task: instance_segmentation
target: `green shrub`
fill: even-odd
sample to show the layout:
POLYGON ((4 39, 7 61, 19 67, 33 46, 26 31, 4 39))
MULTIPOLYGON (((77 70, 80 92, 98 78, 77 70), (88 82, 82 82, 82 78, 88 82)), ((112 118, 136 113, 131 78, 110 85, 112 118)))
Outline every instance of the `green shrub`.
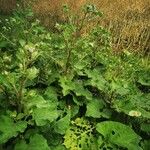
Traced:
POLYGON ((33 14, 29 10, 25 11, 17 10, 12 17, 1 21, 0 54, 0 125, 0 139, 1 149, 28 150, 63 150, 67 149, 74 150, 123 149, 136 150, 141 149, 145 150, 149 148, 149 144, 148 140, 150 133, 149 127, 150 119, 150 70, 149 57, 138 56, 127 51, 117 55, 111 51, 111 35, 103 27, 96 25, 87 33, 79 34, 82 28, 92 20, 101 16, 101 13, 92 5, 86 5, 83 10, 84 18, 80 19, 70 14, 67 6, 64 7, 66 15, 68 19, 65 24, 56 24, 56 32, 49 31, 40 25, 38 20, 33 21, 33 14))

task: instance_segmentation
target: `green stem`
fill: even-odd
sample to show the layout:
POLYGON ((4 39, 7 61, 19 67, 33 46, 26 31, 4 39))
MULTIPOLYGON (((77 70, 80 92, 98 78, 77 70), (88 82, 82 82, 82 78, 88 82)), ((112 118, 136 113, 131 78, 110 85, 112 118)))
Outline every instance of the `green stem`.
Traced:
POLYGON ((20 84, 19 95, 19 105, 20 103, 18 110, 19 108, 20 113, 22 110, 22 103, 24 95, 23 96, 23 91, 25 84, 27 80, 26 76, 21 82, 20 84))
POLYGON ((7 38, 4 34, 0 33, 4 39, 5 39, 11 44, 14 46, 15 46, 15 44, 7 38))
POLYGON ((68 43, 68 41, 66 41, 66 45, 67 53, 67 59, 65 67, 65 71, 64 71, 66 75, 67 73, 70 65, 69 62, 70 64, 71 55, 71 51, 73 51, 69 48, 68 43))

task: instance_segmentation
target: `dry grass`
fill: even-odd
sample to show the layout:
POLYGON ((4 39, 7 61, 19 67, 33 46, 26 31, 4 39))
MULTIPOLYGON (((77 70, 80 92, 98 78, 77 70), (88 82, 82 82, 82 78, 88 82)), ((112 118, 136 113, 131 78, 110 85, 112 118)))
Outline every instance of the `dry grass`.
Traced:
POLYGON ((0 0, 0 13, 8 13, 14 9, 15 9, 16 5, 16 0, 0 0))
POLYGON ((41 0, 43 1, 39 0, 35 0, 37 1, 33 2, 33 10, 37 16, 38 17, 39 17, 41 21, 42 19, 43 24, 47 26, 51 26, 50 27, 54 25, 57 21, 62 21, 62 8, 64 4, 70 5, 69 6, 74 13, 77 12, 78 12, 79 8, 83 5, 84 5, 86 1, 84 0, 41 0))
MULTIPOLYGON (((132 49, 135 51, 149 51, 150 47, 150 41, 149 43, 150 35, 150 1, 148 0, 94 0, 35 0, 35 2, 33 2, 33 10, 38 18, 42 21, 44 25, 51 27, 55 24, 56 21, 61 21, 62 19, 62 5, 66 3, 70 6, 73 12, 78 13, 79 8, 86 3, 94 3, 105 15, 101 21, 101 25, 105 26, 106 27, 111 31, 113 38, 113 42, 114 48, 115 50, 128 49, 132 49)), ((0 10, 2 10, 5 12, 9 12, 9 10, 13 9, 15 5, 15 0, 4 0, 0 0, 0 10)))
POLYGON ((149 43, 150 35, 150 1, 148 0, 141 0, 113 0, 112 4, 109 0, 103 0, 99 1, 97 0, 93 0, 96 5, 103 11, 105 15, 105 19, 103 19, 101 23, 105 26, 111 31, 113 38, 114 49, 118 50, 123 49, 130 49, 135 51, 139 51, 148 52, 150 49, 150 41, 149 43))
POLYGON ((67 0, 56 1, 50 0, 38 0, 34 5, 33 9, 38 15, 42 20, 44 24, 49 26, 54 24, 56 21, 61 20, 61 8, 64 3, 66 3, 71 7, 72 11, 77 12, 82 5, 86 3, 91 3, 96 4, 99 9, 105 14, 105 16, 102 20, 100 24, 106 27, 111 31, 113 38, 113 46, 115 50, 127 49, 131 49, 135 51, 148 51, 150 47, 149 39, 150 37, 150 28, 149 24, 150 18, 150 1, 148 0, 111 0, 113 1, 107 0, 73 0, 75 1, 67 0))

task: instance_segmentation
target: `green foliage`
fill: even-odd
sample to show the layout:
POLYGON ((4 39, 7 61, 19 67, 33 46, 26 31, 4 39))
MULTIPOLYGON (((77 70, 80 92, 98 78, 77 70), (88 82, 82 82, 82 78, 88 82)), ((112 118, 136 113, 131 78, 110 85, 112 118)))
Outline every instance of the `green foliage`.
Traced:
POLYGON ((105 121, 101 123, 98 123, 96 127, 96 128, 99 133, 103 135, 104 139, 104 141, 108 142, 109 143, 114 144, 120 147, 124 147, 130 150, 139 149, 141 148, 138 145, 140 141, 141 138, 129 127, 123 124, 118 122, 109 121, 105 121))
POLYGON ((70 110, 67 115, 59 120, 55 123, 54 129, 57 133, 62 134, 62 135, 66 133, 66 131, 69 127, 70 123, 70 110))
POLYGON ((103 116, 103 111, 102 111, 104 107, 104 105, 102 101, 103 100, 97 99, 93 99, 93 100, 88 102, 87 105, 87 107, 86 116, 95 118, 99 118, 103 116))
POLYGON ((57 106, 55 102, 54 103, 46 101, 43 97, 38 95, 32 91, 29 94, 29 96, 25 97, 24 104, 26 108, 26 111, 31 112, 32 116, 35 121, 37 125, 38 126, 42 126, 46 124, 47 122, 51 122, 58 118, 57 106))
POLYGON ((23 140, 18 142, 15 146, 15 150, 50 150, 50 149, 45 138, 41 135, 40 134, 36 134, 30 137, 30 141, 28 145, 24 140, 23 142, 23 140))
POLYGON ((24 132, 24 131, 27 127, 27 123, 24 121, 19 121, 16 123, 12 120, 14 119, 12 119, 7 116, 2 115, 0 119, 0 144, 7 142, 10 138, 15 137, 20 133, 18 132, 24 132))
POLYGON ((31 150, 105 150, 114 149, 145 150, 149 150, 150 122, 150 65, 149 56, 142 56, 129 52, 125 50, 119 54, 115 54, 111 48, 111 36, 109 32, 97 23, 102 15, 93 5, 86 5, 82 10, 81 16, 71 14, 68 7, 64 5, 64 16, 66 20, 63 24, 56 24, 55 29, 55 33, 41 26, 39 21, 34 19, 33 13, 28 9, 23 11, 19 9, 14 12, 14 15, 2 20, 0 24, 0 92, 0 149, 31 150), (86 30, 91 21, 95 23, 87 32, 86 30))
POLYGON ((65 145, 67 149, 74 150, 80 150, 93 149, 97 149, 96 140, 92 134, 93 129, 91 125, 85 120, 82 118, 77 118, 76 120, 71 122, 72 124, 68 130, 67 130, 65 135, 64 138, 64 145, 65 145))

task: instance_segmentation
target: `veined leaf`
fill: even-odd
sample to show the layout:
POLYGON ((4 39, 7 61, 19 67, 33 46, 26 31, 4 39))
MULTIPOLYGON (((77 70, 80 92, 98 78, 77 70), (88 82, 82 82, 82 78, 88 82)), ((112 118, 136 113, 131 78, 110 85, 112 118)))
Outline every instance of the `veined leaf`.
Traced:
POLYGON ((119 112, 123 112, 128 115, 136 117, 141 117, 149 119, 150 118, 149 105, 150 107, 149 99, 149 95, 150 94, 146 95, 139 93, 140 94, 132 95, 131 95, 124 99, 124 98, 116 100, 115 99, 114 106, 117 110, 119 112))
POLYGON ((122 96, 123 96, 129 93, 130 92, 129 85, 128 86, 127 81, 122 82, 124 81, 120 82, 121 81, 112 81, 111 86, 111 91, 116 93, 117 94, 121 95, 122 96))
POLYGON ((15 146, 15 150, 28 150, 28 144, 25 144, 27 143, 23 140, 19 141, 18 141, 15 146))
POLYGON ((128 148, 130 150, 140 150, 141 148, 139 147, 139 143, 141 139, 141 137, 136 134, 130 127, 121 123, 112 121, 105 121, 101 123, 99 123, 97 124, 96 129, 105 139, 106 140, 109 142, 119 146, 120 147, 128 148))
POLYGON ((62 88, 62 92, 65 97, 67 94, 69 94, 69 92, 75 88, 73 82, 72 83, 71 79, 69 79, 66 77, 61 77, 59 81, 60 81, 60 84, 62 88))
POLYGON ((29 95, 28 97, 27 95, 25 102, 27 104, 25 104, 28 109, 30 109, 36 106, 38 108, 45 107, 47 104, 46 100, 41 96, 39 95, 29 95))
POLYGON ((142 142, 142 146, 143 150, 149 150, 150 146, 150 140, 144 140, 144 142, 142 142))
POLYGON ((27 94, 27 97, 25 99, 25 107, 26 105, 27 109, 30 109, 34 107, 40 108, 44 108, 49 106, 50 105, 56 108, 57 106, 57 102, 52 100, 53 99, 47 100, 45 100, 43 96, 37 94, 37 93, 33 91, 32 90, 28 96, 27 94))
POLYGON ((88 100, 92 100, 92 93, 91 95, 90 91, 87 90, 82 84, 83 83, 77 82, 73 83, 75 84, 75 87, 73 92, 77 95, 75 96, 83 96, 88 100))
POLYGON ((30 111, 35 121, 38 126, 42 126, 49 122, 51 122, 55 120, 58 116, 57 106, 57 102, 53 101, 55 102, 46 101, 42 96, 35 94, 37 93, 32 92, 31 94, 27 96, 25 101, 25 105, 28 111, 30 111))
POLYGON ((33 67, 31 69, 30 67, 27 71, 28 75, 27 73, 27 78, 31 80, 32 80, 37 77, 37 76, 39 72, 39 70, 37 68, 33 67))
POLYGON ((107 89, 107 82, 99 71, 95 70, 86 70, 85 72, 90 79, 88 80, 86 84, 89 85, 90 85, 97 88, 102 91, 106 91, 107 89))
POLYGON ((57 133, 61 134, 65 134, 66 131, 69 127, 70 122, 71 112, 69 111, 67 115, 56 122, 55 127, 54 125, 54 129, 57 133))
POLYGON ((92 100, 87 103, 87 107, 86 116, 96 118, 100 118, 101 116, 101 110, 104 106, 104 105, 100 99, 94 99, 92 100))
POLYGON ((150 124, 146 123, 142 123, 141 125, 141 129, 142 131, 150 133, 150 124))
POLYGON ((42 126, 48 123, 49 122, 51 122, 55 120, 56 118, 57 120, 58 114, 57 109, 56 108, 52 106, 52 108, 50 105, 44 108, 35 108, 33 111, 33 118, 34 118, 37 125, 38 126, 42 126))
POLYGON ((34 134, 34 135, 30 137, 30 141, 28 145, 24 140, 23 142, 23 140, 18 142, 15 146, 15 150, 50 150, 50 148, 47 143, 47 141, 42 135, 38 134, 34 134))
POLYGON ((24 132, 24 130, 25 130, 27 126, 27 122, 23 121, 19 121, 16 123, 14 123, 13 119, 12 119, 8 116, 3 116, 5 115, 1 116, 0 117, 0 144, 7 142, 10 138, 15 137, 20 133, 18 132, 24 132))
POLYGON ((60 81, 61 85, 63 89, 62 91, 64 96, 65 96, 70 93, 70 91, 74 92, 77 96, 83 96, 87 98, 85 99, 91 100, 92 98, 92 94, 83 86, 82 82, 78 81, 73 81, 69 79, 68 80, 65 76, 64 78, 61 78, 60 81))
POLYGON ((57 93, 55 88, 51 86, 47 88, 44 94, 44 95, 48 101, 52 101, 57 102, 57 93))
POLYGON ((39 134, 36 134, 30 138, 30 142, 28 148, 28 150, 50 150, 49 145, 48 147, 47 141, 43 136, 39 134))

